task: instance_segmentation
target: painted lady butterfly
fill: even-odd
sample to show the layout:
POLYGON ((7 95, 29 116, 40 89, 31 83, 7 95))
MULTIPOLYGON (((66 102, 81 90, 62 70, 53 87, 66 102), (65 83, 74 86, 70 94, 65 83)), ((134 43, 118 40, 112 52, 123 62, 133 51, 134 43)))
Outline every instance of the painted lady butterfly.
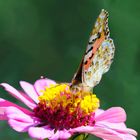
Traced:
POLYGON ((103 9, 99 15, 95 23, 94 27, 90 36, 86 51, 84 55, 81 63, 76 74, 74 76, 72 80, 71 90, 82 90, 91 91, 95 85, 96 86, 99 83, 102 77, 102 75, 108 71, 112 62, 113 56, 114 58, 114 53, 115 49, 113 41, 110 37, 110 34, 108 26, 108 12, 103 9))

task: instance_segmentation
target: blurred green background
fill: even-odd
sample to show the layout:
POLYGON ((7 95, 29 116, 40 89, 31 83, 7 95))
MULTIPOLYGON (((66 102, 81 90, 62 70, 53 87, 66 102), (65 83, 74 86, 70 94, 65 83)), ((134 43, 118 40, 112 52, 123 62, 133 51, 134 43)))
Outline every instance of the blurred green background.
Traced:
MULTIPOLYGON (((127 122, 128 127, 135 128, 138 132, 140 129, 140 125, 139 121, 140 115, 140 0, 81 0, 77 1, 73 0, 23 0, 22 1, 16 0, 0 0, 0 82, 7 82, 17 88, 20 88, 18 83, 21 79, 32 83, 42 75, 55 80, 60 81, 70 82, 70 81, 78 66, 84 53, 89 36, 95 21, 102 8, 108 10, 110 15, 109 20, 109 25, 111 33, 111 36, 114 40, 116 48, 115 58, 110 70, 107 74, 104 75, 102 80, 99 85, 95 87, 94 91, 100 99, 102 108, 106 109, 112 106, 122 106, 126 111, 128 115, 127 122)), ((9 128, 6 122, 0 122, 0 139, 21 140, 30 140, 27 134, 20 134, 9 128)), ((7 94, 4 90, 0 90, 0 96, 14 102, 19 103, 19 102, 7 94)), ((96 138, 90 137, 90 139, 100 140, 96 138)))

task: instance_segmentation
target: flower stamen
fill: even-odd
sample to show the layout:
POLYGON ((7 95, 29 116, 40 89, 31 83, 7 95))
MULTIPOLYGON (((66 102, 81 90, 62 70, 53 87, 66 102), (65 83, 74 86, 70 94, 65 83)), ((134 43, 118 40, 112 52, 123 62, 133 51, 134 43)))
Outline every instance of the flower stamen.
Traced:
POLYGON ((78 91, 75 93, 74 93, 70 90, 70 86, 67 84, 60 84, 56 85, 53 85, 48 88, 47 86, 44 91, 43 89, 42 92, 43 93, 40 97, 39 95, 39 102, 38 106, 34 109, 34 111, 37 117, 41 118, 42 121, 43 119, 43 123, 45 122, 46 124, 51 126, 52 128, 59 129, 67 129, 82 126, 90 125, 94 125, 94 118, 93 120, 95 110, 98 109, 99 105, 99 100, 96 96, 96 95, 89 93, 91 92, 78 91))

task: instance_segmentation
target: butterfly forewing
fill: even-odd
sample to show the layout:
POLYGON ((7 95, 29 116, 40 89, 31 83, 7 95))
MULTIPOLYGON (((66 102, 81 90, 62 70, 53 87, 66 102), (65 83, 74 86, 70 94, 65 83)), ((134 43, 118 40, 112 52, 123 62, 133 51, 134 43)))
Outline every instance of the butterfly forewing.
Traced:
POLYGON ((113 40, 109 38, 110 32, 109 33, 108 22, 108 13, 104 10, 102 10, 96 21, 91 35, 89 41, 84 58, 83 62, 82 73, 82 83, 92 88, 93 87, 99 83, 103 74, 108 71, 112 62, 112 60, 114 56, 114 52, 115 48, 113 42, 113 40))
POLYGON ((104 10, 102 10, 97 19, 95 23, 94 27, 90 36, 88 44, 86 50, 85 54, 79 67, 77 72, 74 76, 72 83, 73 86, 78 85, 79 85, 79 83, 85 87, 89 87, 90 90, 92 88, 99 83, 101 79, 103 74, 108 71, 112 62, 112 60, 114 56, 114 52, 115 48, 113 42, 113 40, 109 38, 110 34, 108 26, 108 12, 104 10))

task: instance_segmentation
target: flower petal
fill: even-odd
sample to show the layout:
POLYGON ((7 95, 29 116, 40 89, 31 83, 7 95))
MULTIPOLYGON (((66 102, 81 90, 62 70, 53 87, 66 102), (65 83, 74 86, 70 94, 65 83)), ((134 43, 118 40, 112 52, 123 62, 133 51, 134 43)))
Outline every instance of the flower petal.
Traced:
POLYGON ((20 85, 30 98, 37 103, 39 102, 38 97, 38 95, 36 91, 35 90, 33 85, 29 83, 24 81, 20 81, 20 85))
POLYGON ((13 103, 8 101, 1 98, 0 99, 0 120, 7 120, 7 115, 5 113, 6 109, 10 107, 15 107, 21 110, 25 113, 27 114, 31 114, 33 113, 28 110, 26 110, 26 109, 19 106, 13 103))
POLYGON ((113 123, 102 121, 98 121, 100 122, 96 122, 96 126, 105 127, 116 131, 120 133, 130 134, 136 136, 137 136, 137 132, 135 130, 125 127, 127 126, 123 123, 113 123))
POLYGON ((95 113, 95 117, 94 115, 95 118, 104 112, 104 110, 102 109, 97 109, 95 113))
POLYGON ((118 123, 125 122, 126 120, 126 114, 123 108, 119 107, 113 107, 107 110, 102 113, 98 114, 100 115, 95 115, 95 120, 96 122, 101 121, 105 121, 109 122, 118 123))
POLYGON ((103 139, 110 140, 122 140, 120 136, 114 131, 103 127, 98 127, 92 126, 94 127, 90 126, 81 126, 83 127, 78 127, 70 130, 70 132, 75 133, 79 132, 82 133, 87 133, 92 134, 103 139))
POLYGON ((126 134, 128 135, 124 134, 126 135, 121 134, 123 135, 123 140, 137 140, 136 137, 132 136, 134 135, 126 134))
POLYGON ((33 123, 34 122, 33 117, 33 113, 29 114, 26 113, 19 109, 20 108, 14 107, 8 107, 5 109, 5 113, 8 118, 8 119, 12 119, 20 121, 25 122, 33 123))
MULTIPOLYGON (((32 103, 35 104, 35 103, 29 96, 22 91, 20 90, 18 90, 19 93, 28 100, 32 103)), ((36 106, 37 105, 35 105, 35 106, 36 106)))
POLYGON ((10 119, 9 118, 8 123, 15 131, 20 132, 27 132, 29 128, 33 126, 35 124, 30 123, 22 122, 16 120, 10 119))
POLYGON ((96 135, 96 136, 101 138, 105 140, 136 140, 136 139, 133 135, 126 133, 120 133, 111 129, 107 129, 109 128, 95 126, 94 128, 96 129, 92 132, 90 133, 95 135, 96 135))
POLYGON ((49 138, 54 135, 54 130, 50 129, 49 126, 44 126, 42 127, 30 127, 28 131, 28 132, 30 136, 30 137, 38 139, 42 139, 49 138))
POLYGON ((101 138, 105 140, 134 140, 137 138, 133 137, 137 135, 137 132, 135 130, 127 128, 123 122, 126 120, 126 116, 125 112, 122 108, 118 107, 114 107, 112 108, 111 108, 106 111, 100 110, 100 109, 96 111, 95 116, 95 125, 93 126, 85 126, 79 127, 72 129, 70 129, 70 132, 73 133, 79 132, 80 133, 89 133, 101 138))
POLYGON ((60 139, 65 140, 71 137, 73 135, 67 130, 57 130, 57 131, 53 136, 48 139, 52 140, 56 140, 60 139))
POLYGON ((86 133, 87 132, 88 133, 92 131, 93 131, 94 127, 92 126, 80 126, 82 127, 78 127, 68 130, 72 133, 77 133, 77 132, 81 133, 85 132, 86 133))
POLYGON ((120 134, 112 130, 107 128, 99 127, 95 126, 97 127, 94 127, 94 130, 90 132, 90 134, 94 134, 94 135, 103 139, 110 140, 123 140, 121 136, 119 135, 120 134))
POLYGON ((32 109, 36 107, 36 105, 29 100, 21 94, 19 93, 21 92, 19 92, 14 88, 8 84, 7 83, 4 83, 0 84, 0 86, 4 87, 7 92, 8 92, 13 96, 21 101, 30 108, 32 109))
POLYGON ((39 91, 44 90, 45 90, 45 87, 49 87, 49 85, 54 84, 56 84, 56 82, 52 80, 45 78, 44 79, 40 79, 35 82, 34 86, 36 91, 37 91, 38 95, 41 95, 43 93, 39 91))
MULTIPOLYGON (((137 140, 136 137, 132 136, 134 135, 126 134, 120 134, 122 138, 122 140, 137 140)), ((108 139, 102 139, 105 140, 110 140, 108 139)))
POLYGON ((38 125, 40 123, 39 120, 34 117, 33 114, 28 114, 24 112, 18 108, 14 107, 9 107, 5 109, 5 113, 8 119, 8 122, 11 127, 15 130, 19 132, 24 132, 28 130, 28 128, 30 128, 32 126, 38 125))

